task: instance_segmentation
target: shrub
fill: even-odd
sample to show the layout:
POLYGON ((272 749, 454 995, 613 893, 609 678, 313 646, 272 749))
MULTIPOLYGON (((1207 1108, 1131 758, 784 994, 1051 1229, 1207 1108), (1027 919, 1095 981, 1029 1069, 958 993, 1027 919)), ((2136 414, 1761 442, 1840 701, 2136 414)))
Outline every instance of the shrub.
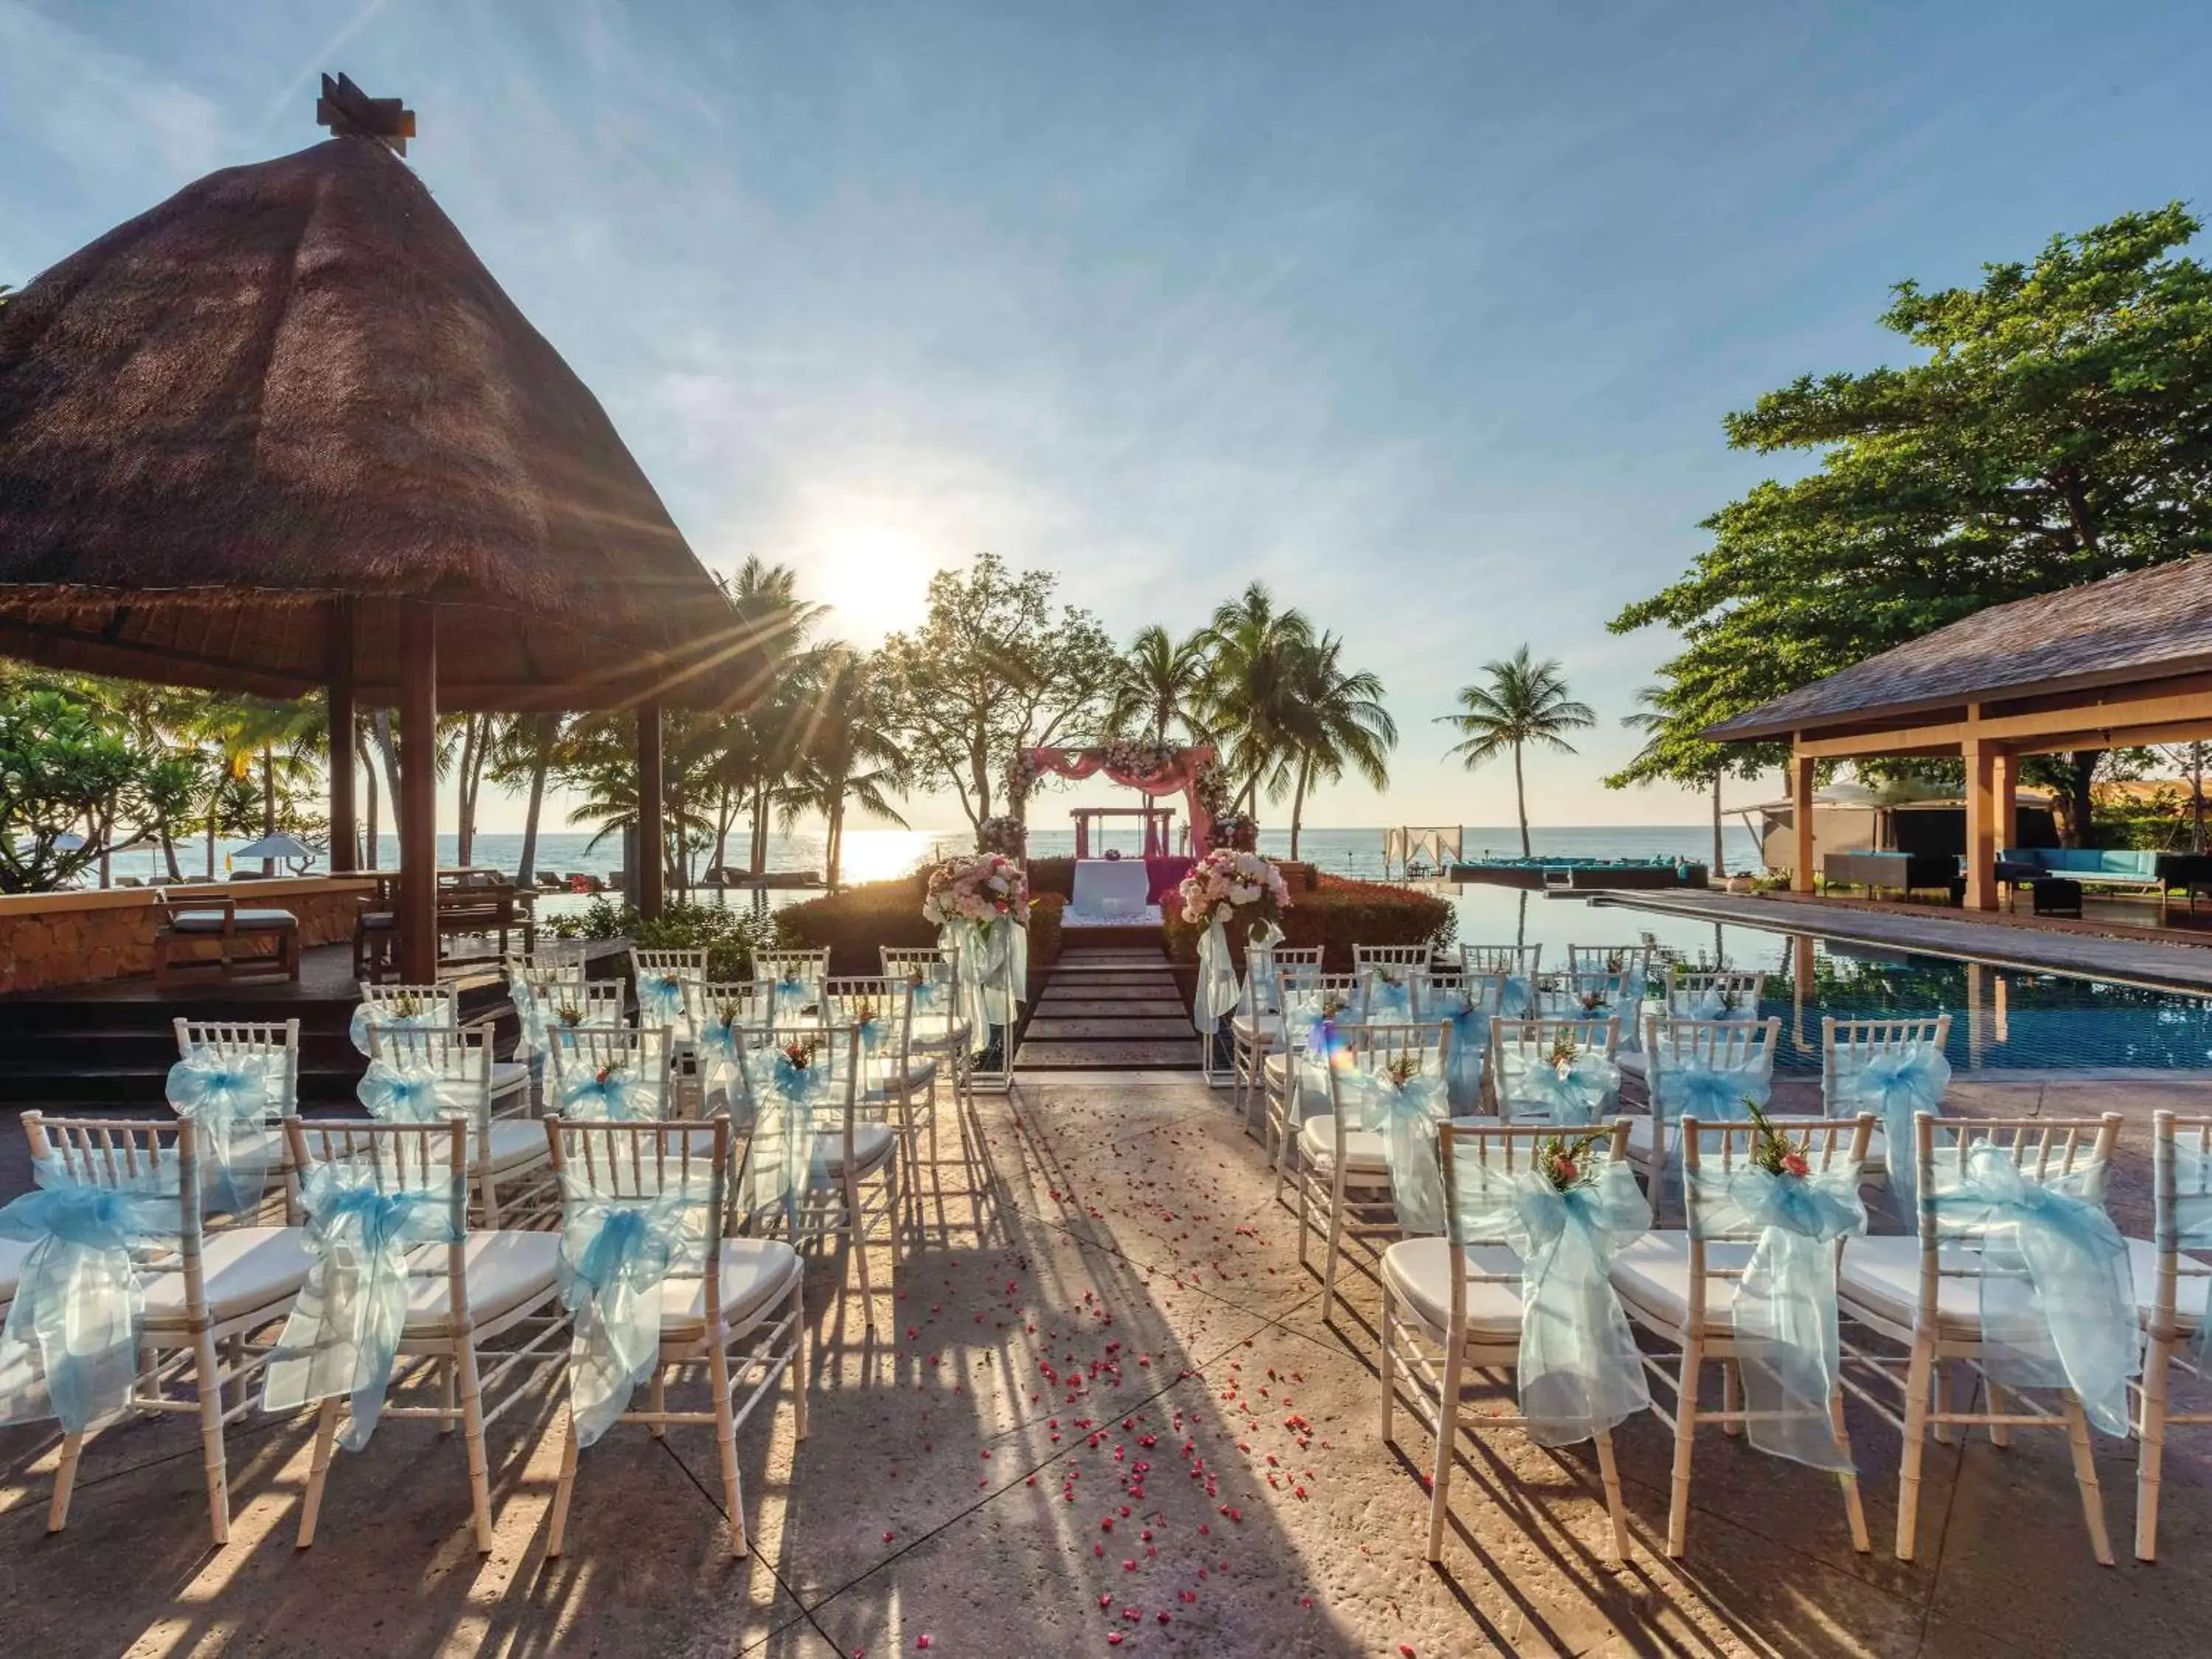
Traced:
MULTIPOLYGON (((923 877, 859 884, 777 912, 773 918, 777 942, 786 949, 830 949, 830 971, 835 975, 866 975, 881 973, 880 947, 917 948, 935 945, 938 930, 921 915, 923 877)), ((1048 965, 1060 953, 1062 896, 1048 892, 1033 898, 1030 918, 1030 956, 1033 968, 1048 965)))
POLYGON ((580 912, 551 918, 544 927, 560 939, 611 939, 626 938, 641 948, 678 950, 704 948, 708 952, 708 973, 716 981, 751 978, 754 952, 766 946, 769 935, 768 920, 747 910, 678 898, 667 901, 661 917, 647 922, 634 907, 601 896, 580 912))
MULTIPOLYGON (((1322 945, 1325 971, 1350 972, 1354 945, 1450 945, 1456 932, 1456 913, 1447 901, 1407 887, 1350 879, 1318 873, 1310 890, 1295 892, 1293 905, 1283 915, 1284 942, 1293 946, 1322 945)), ((1182 921, 1179 911, 1170 908, 1166 917, 1169 952, 1176 962, 1195 962, 1200 928, 1182 921)), ((1231 952, 1241 969, 1244 944, 1231 929, 1231 952)))

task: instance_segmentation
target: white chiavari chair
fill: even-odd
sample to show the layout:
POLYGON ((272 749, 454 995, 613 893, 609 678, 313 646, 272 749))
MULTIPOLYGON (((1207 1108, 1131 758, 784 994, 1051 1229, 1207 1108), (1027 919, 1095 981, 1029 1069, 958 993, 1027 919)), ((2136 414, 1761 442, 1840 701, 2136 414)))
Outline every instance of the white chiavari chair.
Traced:
POLYGON ((2135 1423, 2139 1445, 2135 1554, 2142 1562, 2155 1560, 2164 1455, 2168 1426, 2212 1424, 2212 1412, 2173 1412, 2170 1406, 2172 1374, 2176 1369, 2202 1382, 2206 1376, 2204 1334, 2212 1294, 2212 1118, 2160 1112, 2154 1114, 2154 1240, 2129 1239, 2132 1274, 2147 1344, 2135 1423))
POLYGON ((936 1056, 947 1066, 958 1106, 972 1116, 974 1107, 975 1034, 971 1019, 963 1012, 959 986, 960 960, 957 947, 878 947, 884 975, 904 979, 910 987, 915 1006, 911 1043, 919 1053, 936 1056))
POLYGON ((821 1018, 824 1030, 850 1026, 860 1034, 861 1074, 857 1083, 862 1107, 880 1111, 899 1135, 909 1205, 918 1215, 921 1197, 921 1167, 925 1141, 928 1163, 933 1169, 938 1160, 937 1109, 939 1062, 935 1056, 917 1050, 912 1043, 912 987, 902 975, 834 977, 824 982, 821 1018))
POLYGON ((425 1101, 419 1074, 426 1073, 437 1080, 431 1094, 437 1106, 459 1109, 471 1124, 470 1184, 474 1193, 474 1223, 490 1229, 538 1224, 553 1213, 550 1160, 542 1128, 534 1116, 501 1116, 496 1112, 493 1030, 488 1024, 452 1030, 370 1025, 370 1066, 356 1090, 362 1103, 380 1121, 421 1121, 425 1101))
MULTIPOLYGON (((1931 1064, 1946 1054, 1952 1018, 1947 1013, 1929 1018, 1844 1019, 1822 1018, 1822 1113, 1830 1116, 1850 1115, 1863 1105, 1851 1081, 1872 1060, 1928 1056, 1931 1064)), ((1871 1107, 1881 1120, 1865 1158, 1864 1172, 1869 1181, 1881 1185, 1888 1180, 1893 1133, 1910 1123, 1910 1112, 1899 1114, 1894 1122, 1877 1107, 1871 1107)), ((1910 1158, 1910 1148, 1900 1148, 1897 1156, 1910 1158)), ((1939 1068, 1948 1079, 1948 1061, 1939 1068)))
POLYGON ((1264 1146, 1277 1170, 1276 1196, 1279 1202, 1286 1201, 1298 1126, 1305 1115, 1325 1109, 1328 1096, 1320 1061, 1307 1052, 1319 1022, 1325 1020, 1340 1028, 1358 1024, 1364 1017, 1359 1002, 1360 979, 1355 975, 1308 974, 1302 969, 1292 971, 1278 963, 1276 1001, 1283 1019, 1283 1042, 1263 1057, 1261 1072, 1264 1146))
MULTIPOLYGON (((1739 1114, 1741 1097, 1750 1093, 1764 1109, 1771 1091, 1782 1023, 1778 1017, 1758 1022, 1698 1018, 1674 1018, 1650 1015, 1644 1023, 1648 1114, 1632 1119, 1628 1157, 1650 1187, 1656 1211, 1661 1205, 1662 1184, 1675 1159, 1678 1135, 1673 1123, 1690 1110, 1709 1121, 1739 1114)), ((1816 1118, 1790 1120, 1793 1125, 1826 1121, 1816 1118)))
POLYGON ((1611 1014, 1595 1018, 1544 1017, 1522 1019, 1494 1018, 1491 1023, 1488 1072, 1492 1100, 1501 1121, 1553 1121, 1563 1127, 1580 1127, 1610 1119, 1619 1104, 1620 1073, 1617 1060, 1620 1020, 1611 1014))
POLYGON ((1675 1019, 1754 1021, 1759 1018, 1767 974, 1762 970, 1692 969, 1674 961, 1666 966, 1663 994, 1665 1018, 1675 1019))
MULTIPOLYGON (((194 1021, 179 1016, 172 1021, 182 1066, 209 1058, 258 1069, 268 1078, 268 1096, 260 1143, 248 1155, 280 1173, 287 1221, 299 1220, 297 1173, 292 1167, 281 1123, 297 1115, 299 1109, 300 1047, 301 1023, 296 1018, 279 1022, 194 1021)), ((202 1145, 204 1157, 212 1150, 202 1145)))
POLYGON ((549 1031, 549 1115, 585 1120, 665 1119, 673 1115, 672 1038, 668 1028, 635 1028, 613 1023, 557 1024, 549 1031))
POLYGON ((1262 1068, 1268 1054, 1280 1043, 1282 1025, 1278 995, 1282 982, 1300 983, 1321 972, 1322 946, 1297 947, 1279 944, 1248 951, 1245 997, 1231 1018, 1231 1109, 1243 1121, 1249 1133, 1263 1134, 1261 1116, 1253 1105, 1261 1094, 1262 1068))

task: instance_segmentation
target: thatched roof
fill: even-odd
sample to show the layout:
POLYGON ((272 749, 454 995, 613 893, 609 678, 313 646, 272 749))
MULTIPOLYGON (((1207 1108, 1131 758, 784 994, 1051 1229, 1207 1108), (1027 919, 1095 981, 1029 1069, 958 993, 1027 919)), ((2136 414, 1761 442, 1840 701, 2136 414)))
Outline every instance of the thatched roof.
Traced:
POLYGON ((399 599, 425 598, 441 606, 441 708, 606 707, 665 686, 675 702, 704 700, 715 677, 684 673, 726 650, 733 615, 592 394, 507 297, 411 169, 374 139, 345 136, 275 161, 215 173, 51 268, 0 311, 0 652, 62 668, 289 696, 325 682, 337 600, 351 600, 359 696, 369 702, 397 698, 399 599))
POLYGON ((1970 702, 2136 683, 2212 669, 2212 557, 2186 559, 1987 609, 1708 728, 1705 736, 1719 740, 1766 738, 1848 726, 1872 726, 1970 702))

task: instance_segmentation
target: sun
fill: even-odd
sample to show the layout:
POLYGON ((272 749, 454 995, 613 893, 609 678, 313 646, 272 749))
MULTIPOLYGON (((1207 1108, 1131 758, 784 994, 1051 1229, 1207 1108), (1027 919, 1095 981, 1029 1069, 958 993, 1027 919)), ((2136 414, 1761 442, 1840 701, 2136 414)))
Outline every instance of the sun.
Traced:
POLYGON ((917 625, 925 615, 927 585, 937 564, 921 537, 910 529, 876 520, 830 526, 816 541, 817 551, 802 568, 801 583, 809 596, 832 605, 829 630, 855 646, 873 647, 889 634, 917 625))

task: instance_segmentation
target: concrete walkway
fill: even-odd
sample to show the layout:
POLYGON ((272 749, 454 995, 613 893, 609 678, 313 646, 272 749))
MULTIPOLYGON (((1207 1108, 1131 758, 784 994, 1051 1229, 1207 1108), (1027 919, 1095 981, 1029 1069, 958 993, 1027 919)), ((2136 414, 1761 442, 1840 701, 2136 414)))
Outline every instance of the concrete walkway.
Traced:
POLYGON ((2182 943, 1977 919, 1962 913, 1882 908, 1776 895, 1733 895, 1716 890, 1680 890, 1660 894, 1609 893, 1594 903, 1689 916, 1704 922, 1838 939, 1923 953, 1972 958, 1998 965, 2049 970, 2166 988, 2212 992, 2212 949, 2203 944, 2182 943))
MULTIPOLYGON (((1544 1452, 1512 1429, 1462 1437, 1443 1567, 1424 1562, 1425 1436, 1401 1413, 1397 1448, 1378 1437, 1375 1285, 1356 1257, 1330 1325, 1256 1146, 1194 1074, 1072 1073, 1018 1077, 1010 1097, 981 1101, 980 1139, 946 1142, 889 1288, 878 1274, 872 1335, 842 1256, 817 1261, 807 1282, 814 1362, 810 1438, 796 1442, 787 1400, 739 1431, 754 1554, 731 1560, 708 1431, 618 1428, 584 1455, 565 1557, 543 1554, 562 1421, 557 1389, 544 1381, 489 1431, 498 1548, 484 1558, 471 1545, 462 1443, 421 1424, 387 1420, 364 1452, 338 1454, 317 1545, 302 1554, 291 1541, 310 1446, 301 1421, 254 1422, 232 1436, 234 1541, 206 1546, 196 1435, 180 1420, 127 1424, 94 1439, 68 1533, 41 1535, 56 1441, 41 1427, 0 1432, 0 1624, 8 1652, 37 1656, 352 1655, 995 1656, 1125 1653, 1210 1659, 1457 1659, 1474 1654, 1993 1659, 2014 1654, 2158 1656, 2203 1652, 2212 1579, 2195 1567, 2212 1543, 2212 1430, 2177 1429, 2169 1457, 2163 1566, 2096 1569, 2088 1556, 2062 1436, 1930 1449, 1918 1563, 1888 1559, 1898 1442, 1856 1408, 1851 1419, 1877 1553, 1853 1555, 1833 1483, 1711 1432, 1699 1439, 1688 1559, 1661 1555, 1671 1442, 1656 1419, 1633 1419, 1618 1436, 1635 1543, 1626 1567, 1602 1561, 1603 1513, 1589 1449, 1544 1452)), ((2114 1539, 2131 1529, 2133 1447, 2098 1443, 2114 1539)), ((1510 1396, 1489 1378, 1478 1409, 1501 1409, 1510 1396)))

